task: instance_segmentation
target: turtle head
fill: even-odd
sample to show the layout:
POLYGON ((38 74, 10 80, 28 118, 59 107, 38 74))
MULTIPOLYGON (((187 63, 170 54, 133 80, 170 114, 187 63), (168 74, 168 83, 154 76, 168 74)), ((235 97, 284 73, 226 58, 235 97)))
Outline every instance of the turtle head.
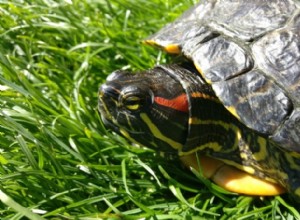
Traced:
POLYGON ((105 84, 101 85, 99 92, 99 109, 102 120, 106 127, 123 136, 130 141, 145 146, 153 148, 159 151, 168 152, 178 151, 185 143, 187 136, 189 112, 189 107, 186 93, 179 81, 166 73, 167 69, 161 66, 154 67, 154 69, 134 74, 124 71, 116 71, 109 75, 105 84))

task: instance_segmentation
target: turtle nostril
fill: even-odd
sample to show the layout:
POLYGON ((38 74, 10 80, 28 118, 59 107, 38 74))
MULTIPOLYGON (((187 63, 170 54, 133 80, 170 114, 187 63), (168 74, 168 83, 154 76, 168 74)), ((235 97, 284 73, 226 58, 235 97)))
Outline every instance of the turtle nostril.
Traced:
POLYGON ((101 86, 100 84, 99 90, 99 94, 103 95, 105 92, 107 85, 106 84, 102 84, 101 86))
POLYGON ((98 96, 99 94, 99 98, 103 98, 104 94, 104 89, 103 91, 102 84, 99 89, 98 96))
POLYGON ((109 97, 116 99, 118 98, 119 94, 120 91, 113 85, 102 84, 99 89, 99 97, 102 98, 106 96, 109 97))

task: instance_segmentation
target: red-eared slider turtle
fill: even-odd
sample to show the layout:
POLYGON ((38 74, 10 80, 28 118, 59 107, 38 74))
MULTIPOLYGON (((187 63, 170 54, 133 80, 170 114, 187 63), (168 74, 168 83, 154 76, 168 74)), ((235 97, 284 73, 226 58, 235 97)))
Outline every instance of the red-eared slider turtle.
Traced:
POLYGON ((300 2, 295 0, 203 0, 174 22, 169 24, 145 41, 148 44, 157 46, 172 54, 181 54, 185 61, 179 64, 161 65, 149 70, 133 74, 126 71, 116 71, 108 76, 106 84, 101 86, 99 94, 99 108, 103 122, 108 127, 133 142, 165 152, 178 153, 185 165, 196 168, 201 168, 204 174, 223 187, 235 192, 258 195, 276 195, 286 190, 300 199, 300 2))

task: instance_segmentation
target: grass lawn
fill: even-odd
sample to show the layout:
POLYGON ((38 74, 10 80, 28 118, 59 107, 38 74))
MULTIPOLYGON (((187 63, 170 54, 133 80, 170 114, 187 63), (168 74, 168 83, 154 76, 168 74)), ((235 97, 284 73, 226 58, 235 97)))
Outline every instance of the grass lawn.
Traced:
POLYGON ((292 201, 286 195, 266 198, 241 196, 226 192, 198 176, 185 170, 178 161, 168 161, 163 159, 153 151, 132 146, 123 139, 106 131, 102 125, 97 112, 97 95, 98 87, 113 70, 120 69, 136 70, 150 68, 159 63, 170 62, 170 58, 158 50, 141 45, 140 41, 179 15, 197 1, 161 0, 63 0, 59 1, 47 0, 0 1, 0 184, 0 219, 43 219, 204 219, 300 219, 300 215, 292 201))

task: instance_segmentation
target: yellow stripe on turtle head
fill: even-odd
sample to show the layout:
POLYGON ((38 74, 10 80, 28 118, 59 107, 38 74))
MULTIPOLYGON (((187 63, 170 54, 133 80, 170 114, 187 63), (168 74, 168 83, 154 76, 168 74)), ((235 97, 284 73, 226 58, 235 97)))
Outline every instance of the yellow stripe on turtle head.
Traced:
POLYGON ((140 116, 141 118, 148 127, 154 137, 163 141, 167 143, 174 148, 174 149, 179 150, 182 148, 182 144, 177 142, 170 138, 163 135, 160 131, 151 120, 145 113, 141 113, 140 116))
POLYGON ((256 161, 265 160, 268 155, 267 148, 267 143, 266 139, 262 138, 263 137, 258 137, 257 139, 257 143, 259 146, 259 151, 253 154, 253 158, 254 157, 256 161))
POLYGON ((300 171, 300 165, 297 163, 297 159, 295 162, 295 157, 293 152, 286 152, 284 153, 289 165, 290 165, 290 167, 291 169, 300 171))
POLYGON ((138 142, 133 138, 131 137, 127 131, 121 128, 119 130, 122 135, 130 141, 130 142, 135 143, 141 146, 144 146, 138 142))

